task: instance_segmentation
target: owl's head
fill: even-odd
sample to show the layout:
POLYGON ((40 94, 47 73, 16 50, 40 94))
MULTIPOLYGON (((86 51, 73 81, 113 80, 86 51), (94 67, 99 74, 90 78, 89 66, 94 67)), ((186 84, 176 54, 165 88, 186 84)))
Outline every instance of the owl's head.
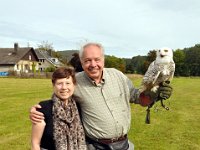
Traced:
POLYGON ((172 61, 173 61, 173 50, 172 49, 167 47, 163 47, 163 48, 157 50, 156 55, 156 60, 160 61, 162 63, 168 63, 172 61))

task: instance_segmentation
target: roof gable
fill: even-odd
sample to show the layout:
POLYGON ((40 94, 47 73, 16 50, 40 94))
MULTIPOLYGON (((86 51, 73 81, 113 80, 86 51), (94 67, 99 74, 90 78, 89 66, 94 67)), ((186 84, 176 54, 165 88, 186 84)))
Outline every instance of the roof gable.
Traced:
POLYGON ((42 50, 36 49, 33 50, 35 51, 38 58, 39 59, 44 59, 50 63, 51 64, 55 66, 61 66, 62 64, 58 59, 58 58, 53 57, 48 53, 50 52, 42 50))
POLYGON ((26 54, 29 52, 33 53, 34 56, 37 61, 38 61, 38 59, 35 53, 35 52, 32 47, 25 47, 21 48, 18 48, 17 51, 14 51, 14 48, 0 48, 0 64, 15 64, 21 60, 23 60, 26 54))

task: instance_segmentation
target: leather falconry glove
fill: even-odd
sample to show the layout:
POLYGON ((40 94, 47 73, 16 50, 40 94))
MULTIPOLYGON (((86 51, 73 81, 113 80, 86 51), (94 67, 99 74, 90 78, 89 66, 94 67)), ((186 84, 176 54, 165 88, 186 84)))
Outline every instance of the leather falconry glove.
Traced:
POLYGON ((152 91, 145 91, 140 94, 140 104, 145 107, 145 106, 149 106, 154 104, 154 102, 161 100, 165 100, 169 98, 170 98, 170 97, 172 94, 173 89, 171 85, 170 87, 169 81, 164 81, 166 82, 163 82, 160 84, 158 89, 156 93, 152 91))

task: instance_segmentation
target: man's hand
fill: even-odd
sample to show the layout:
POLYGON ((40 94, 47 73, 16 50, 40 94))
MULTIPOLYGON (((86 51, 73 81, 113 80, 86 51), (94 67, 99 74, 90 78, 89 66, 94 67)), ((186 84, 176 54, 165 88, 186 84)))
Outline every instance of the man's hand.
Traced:
POLYGON ((157 101, 161 100, 165 100, 169 98, 170 98, 171 94, 172 96, 173 89, 170 85, 170 82, 168 81, 164 81, 166 82, 162 82, 159 87, 158 90, 158 96, 157 101))
POLYGON ((32 106, 30 110, 29 117, 32 123, 36 124, 37 123, 42 122, 43 119, 44 121, 44 117, 43 113, 40 112, 35 109, 40 108, 42 107, 38 104, 35 104, 37 105, 32 106))
POLYGON ((158 96, 157 93, 150 91, 145 91, 139 94, 141 95, 139 97, 140 101, 140 105, 145 106, 143 107, 149 106, 154 104, 155 100, 155 98, 156 100, 158 96))
POLYGON ((157 92, 149 91, 145 91, 141 93, 139 97, 140 99, 140 105, 145 106, 143 107, 149 106, 154 104, 154 102, 161 100, 165 100, 169 98, 171 96, 173 89, 169 84, 171 82, 167 81, 165 82, 163 82, 160 84, 158 89, 157 92))

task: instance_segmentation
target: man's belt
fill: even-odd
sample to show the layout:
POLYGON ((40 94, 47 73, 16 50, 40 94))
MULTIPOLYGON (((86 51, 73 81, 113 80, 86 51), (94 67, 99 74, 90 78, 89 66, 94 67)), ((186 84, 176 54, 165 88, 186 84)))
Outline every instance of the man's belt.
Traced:
POLYGON ((105 139, 96 139, 97 142, 105 144, 108 144, 116 142, 125 140, 127 138, 127 134, 125 135, 117 138, 105 139))

